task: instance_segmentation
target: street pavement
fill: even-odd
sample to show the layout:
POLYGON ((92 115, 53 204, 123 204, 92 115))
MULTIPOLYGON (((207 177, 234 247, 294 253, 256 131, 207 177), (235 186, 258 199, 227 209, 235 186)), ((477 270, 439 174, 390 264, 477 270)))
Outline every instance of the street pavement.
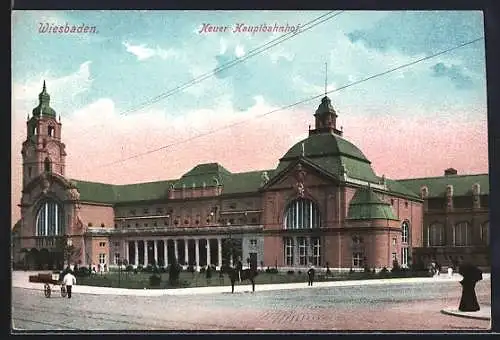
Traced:
MULTIPOLYGON (((369 284, 355 283, 339 285, 307 287, 306 283, 299 288, 289 286, 278 290, 264 290, 258 285, 255 293, 251 293, 243 286, 238 286, 235 294, 219 291, 178 295, 164 295, 150 296, 105 294, 101 290, 97 293, 79 293, 76 285, 73 299, 63 298, 55 292, 50 299, 45 298, 42 291, 26 287, 18 288, 13 276, 12 305, 13 328, 20 330, 182 330, 212 331, 223 330, 328 330, 332 331, 355 330, 403 330, 410 331, 467 330, 476 331, 490 329, 490 322, 485 320, 468 319, 440 313, 443 308, 458 305, 462 289, 456 279, 441 279, 422 281, 389 283, 382 281, 369 284)), ((488 277, 478 283, 476 290, 480 305, 489 307, 491 298, 490 281, 488 277)))

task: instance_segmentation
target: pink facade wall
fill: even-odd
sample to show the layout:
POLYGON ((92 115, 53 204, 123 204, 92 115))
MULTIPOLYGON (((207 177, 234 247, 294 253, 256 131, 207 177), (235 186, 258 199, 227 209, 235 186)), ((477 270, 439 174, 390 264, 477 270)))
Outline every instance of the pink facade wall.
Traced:
POLYGON ((107 228, 114 228, 114 211, 112 206, 99 205, 81 204, 81 206, 79 214, 84 226, 89 226, 89 223, 92 223, 92 227, 101 227, 101 223, 107 228))

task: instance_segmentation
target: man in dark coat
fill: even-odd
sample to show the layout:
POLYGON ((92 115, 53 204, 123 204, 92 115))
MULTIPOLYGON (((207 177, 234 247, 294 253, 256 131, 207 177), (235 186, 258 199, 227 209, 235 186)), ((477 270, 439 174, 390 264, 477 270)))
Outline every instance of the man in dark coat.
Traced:
POLYGON ((239 282, 241 283, 241 272, 243 268, 242 265, 241 259, 242 258, 238 257, 236 265, 236 269, 238 273, 239 282))
POLYGON ((315 270, 313 265, 311 265, 307 273, 308 277, 308 286, 312 286, 313 284, 315 274, 315 270))

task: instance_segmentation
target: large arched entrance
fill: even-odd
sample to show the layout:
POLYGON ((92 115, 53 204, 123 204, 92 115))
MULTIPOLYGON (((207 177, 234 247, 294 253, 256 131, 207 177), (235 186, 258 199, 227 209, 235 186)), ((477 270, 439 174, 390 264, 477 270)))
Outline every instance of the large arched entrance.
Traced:
POLYGON ((38 259, 34 262, 38 263, 38 267, 50 269, 59 264, 62 253, 61 249, 57 249, 59 244, 58 239, 65 235, 65 225, 63 205, 54 199, 47 199, 40 203, 37 211, 35 221, 35 229, 36 245, 38 249, 42 249, 37 253, 38 259))
MULTIPOLYGON (((283 239, 284 255, 284 262, 285 266, 306 266, 310 264, 317 266, 322 266, 321 247, 321 237, 314 235, 302 234, 300 236, 288 235, 283 239)), ((285 211, 283 229, 289 231, 296 231, 307 229, 313 230, 321 227, 321 213, 316 203, 311 200, 302 198, 298 198, 289 203, 285 211)))

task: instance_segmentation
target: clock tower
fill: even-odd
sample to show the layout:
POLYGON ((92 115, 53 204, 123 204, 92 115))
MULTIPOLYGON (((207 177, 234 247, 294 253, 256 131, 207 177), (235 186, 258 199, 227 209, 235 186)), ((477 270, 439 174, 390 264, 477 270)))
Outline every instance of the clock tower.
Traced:
POLYGON ((56 113, 50 106, 50 97, 47 91, 45 82, 44 80, 42 92, 39 95, 39 105, 33 109, 31 119, 28 114, 27 125, 27 137, 22 146, 23 166, 23 188, 36 178, 44 173, 53 173, 64 176, 65 170, 65 145, 61 141, 61 122, 56 119, 56 113))

